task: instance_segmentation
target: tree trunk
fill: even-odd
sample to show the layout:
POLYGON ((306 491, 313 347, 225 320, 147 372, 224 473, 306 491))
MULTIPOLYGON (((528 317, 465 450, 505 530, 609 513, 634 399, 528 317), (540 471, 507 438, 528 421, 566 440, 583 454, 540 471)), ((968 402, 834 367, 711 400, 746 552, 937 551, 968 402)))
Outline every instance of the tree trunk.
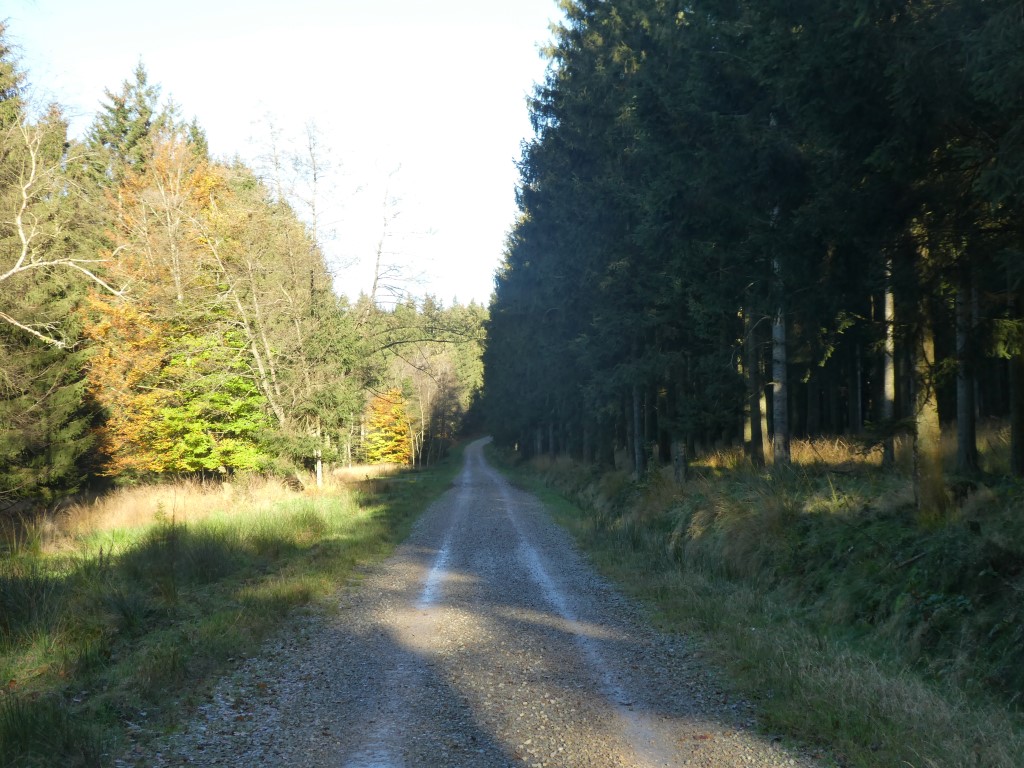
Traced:
POLYGON ((673 438, 671 445, 673 472, 676 483, 681 485, 687 480, 688 472, 688 459, 685 440, 673 438))
MULTIPOLYGON (((422 454, 426 443, 427 429, 427 410, 429 407, 429 397, 422 394, 419 398, 420 423, 419 436, 419 463, 422 468, 424 463, 422 454), (427 400, 426 407, 424 402, 425 398, 427 400)), ((414 457, 418 454, 414 450, 414 457)))
POLYGON ((934 365, 935 359, 933 330, 930 319, 924 311, 916 354, 914 383, 915 393, 915 430, 913 450, 914 458, 914 481, 915 499, 919 520, 925 523, 934 524, 944 519, 948 509, 949 501, 943 475, 941 447, 941 432, 934 381, 934 365))
MULTIPOLYGON (((1012 475, 1019 478, 1024 476, 1024 344, 1013 351, 1009 363, 1009 387, 1011 444, 1010 467, 1012 475)), ((1024 312, 1024 291, 1021 286, 1011 285, 1009 290, 1008 313, 1012 322, 1021 323, 1024 312)))
POLYGON ((354 456, 353 447, 356 424, 353 413, 350 417, 350 421, 348 433, 346 437, 346 447, 345 451, 346 455, 347 466, 352 467, 354 463, 354 456))
POLYGON ((788 408, 787 361, 787 346, 785 317, 783 309, 779 307, 773 321, 772 343, 773 377, 773 423, 774 431, 772 443, 773 463, 777 466, 785 466, 790 464, 790 445, 788 408))
POLYGON ((891 260, 887 266, 887 280, 884 292, 884 327, 883 366, 883 387, 881 411, 882 420, 888 433, 883 442, 883 467, 890 468, 895 465, 895 439, 892 432, 895 415, 896 385, 895 362, 895 308, 891 269, 891 260))
POLYGON ((744 424, 744 439, 748 456, 755 467, 763 467, 765 463, 764 436, 762 418, 764 413, 762 409, 763 388, 757 342, 755 338, 755 327, 748 307, 743 313, 744 335, 743 347, 744 353, 744 369, 747 392, 747 403, 744 424))
POLYGON ((1010 419, 1011 443, 1010 470, 1013 477, 1024 478, 1024 349, 1015 352, 1010 361, 1010 419))
POLYGON ((648 464, 658 462, 661 458, 658 453, 658 418, 657 395, 655 388, 650 387, 645 390, 643 404, 645 456, 648 464))
MULTIPOLYGON (((974 384, 974 393, 975 415, 976 420, 983 418, 986 413, 984 406, 985 402, 981 384, 982 377, 975 374, 973 378, 974 384)), ((979 325, 980 319, 980 302, 978 286, 976 281, 972 281, 971 292, 971 327, 976 329, 979 325)))
POLYGON ((957 472, 963 474, 975 474, 978 470, 978 457, 976 431, 975 391, 975 377, 972 364, 971 341, 972 334, 971 279, 966 267, 961 267, 961 277, 956 296, 956 340, 957 376, 957 472))
POLYGON ((315 467, 316 487, 322 490, 324 482, 324 473, 321 442, 323 437, 322 432, 322 424, 320 418, 316 418, 315 436, 317 440, 317 447, 314 452, 315 467))
POLYGON ((766 464, 773 463, 773 456, 771 440, 771 433, 768 422, 769 414, 769 408, 766 387, 763 382, 763 377, 759 376, 762 380, 758 393, 760 416, 761 452, 766 464))
POLYGON ((615 454, 617 439, 616 434, 617 430, 614 422, 610 423, 606 422, 603 424, 599 423, 597 426, 597 444, 595 447, 595 457, 598 466, 604 469, 615 469, 615 454))
POLYGON ((634 384, 632 391, 632 410, 634 469, 637 480, 643 476, 645 465, 642 406, 642 397, 639 386, 634 384))
POLYGON ((850 434, 860 434, 863 429, 863 395, 862 386, 863 374, 860 343, 852 346, 849 372, 848 387, 848 428, 850 434))

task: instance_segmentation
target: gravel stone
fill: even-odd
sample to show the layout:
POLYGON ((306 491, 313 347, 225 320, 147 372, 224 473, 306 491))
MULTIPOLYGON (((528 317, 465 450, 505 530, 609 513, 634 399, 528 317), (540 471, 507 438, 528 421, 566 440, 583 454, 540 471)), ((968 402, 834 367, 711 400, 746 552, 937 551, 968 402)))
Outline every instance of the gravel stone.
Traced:
POLYGON ((232 766, 285 765, 300 768, 498 767, 651 768, 666 766, 817 766, 815 759, 757 732, 752 706, 729 697, 683 638, 659 633, 647 624, 640 609, 597 575, 535 497, 512 487, 482 456, 483 440, 470 445, 456 485, 425 512, 407 542, 390 558, 338 593, 340 611, 331 615, 296 615, 257 657, 243 660, 217 686, 181 732, 140 742, 115 763, 119 766, 232 766))

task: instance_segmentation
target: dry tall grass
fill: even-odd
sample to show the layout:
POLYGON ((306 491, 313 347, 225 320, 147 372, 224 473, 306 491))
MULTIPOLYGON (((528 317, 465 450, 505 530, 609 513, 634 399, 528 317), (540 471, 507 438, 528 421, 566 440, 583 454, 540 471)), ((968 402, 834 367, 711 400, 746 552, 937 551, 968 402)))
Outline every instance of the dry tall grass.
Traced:
POLYGON ((300 477, 303 489, 296 490, 278 479, 261 476, 246 476, 224 481, 205 481, 186 479, 117 489, 94 497, 69 500, 31 523, 44 550, 52 551, 71 546, 77 540, 92 534, 149 527, 161 520, 173 520, 178 523, 194 523, 216 515, 242 511, 254 513, 270 509, 281 502, 298 497, 337 492, 368 479, 393 475, 401 469, 398 465, 358 465, 337 469, 326 474, 323 488, 317 488, 313 475, 300 477))
POLYGON ((1015 569, 1022 556, 1018 494, 1009 482, 1009 438, 1005 424, 979 424, 978 449, 985 480, 955 476, 956 425, 943 426, 943 465, 949 481, 970 488, 943 528, 919 528, 913 518, 912 440, 898 437, 894 471, 881 470, 882 454, 850 438, 794 440, 792 472, 754 467, 737 446, 718 447, 695 458, 686 483, 676 483, 671 467, 654 467, 638 482, 624 469, 601 474, 548 459, 535 466, 569 498, 589 510, 556 512, 612 577, 649 602, 661 622, 705 637, 711 650, 732 672, 737 685, 764 701, 765 723, 796 736, 830 743, 850 766, 1024 766, 1024 732, 1019 715, 997 697, 1013 691, 1019 656, 1020 580, 1015 569))
POLYGON ((94 533, 142 528, 164 519, 172 519, 180 523, 190 523, 205 519, 216 513, 228 512, 235 507, 253 511, 296 495, 276 480, 253 477, 237 482, 204 482, 189 479, 150 485, 120 488, 87 500, 76 500, 62 505, 44 521, 47 543, 58 544, 65 539, 74 539, 94 533))
POLYGON ((676 483, 671 467, 653 467, 638 483, 624 468, 602 474, 550 458, 531 465, 586 513, 552 500, 556 513, 612 577, 649 602, 665 625, 698 632, 742 688, 764 703, 765 723, 799 737, 829 743, 853 765, 957 768, 970 765, 1018 768, 1024 749, 1024 731, 1018 711, 1001 703, 1019 681, 1019 609, 1022 526, 1018 485, 1007 481, 1009 442, 1005 424, 979 424, 978 445, 984 479, 956 477, 956 425, 943 427, 943 461, 950 481, 969 488, 944 528, 920 528, 915 521, 910 437, 897 439, 895 470, 881 470, 881 453, 846 438, 793 441, 791 472, 754 467, 738 447, 720 447, 697 456, 686 483, 676 483))
POLYGON ((367 480, 393 476, 407 467, 401 464, 386 463, 373 465, 355 465, 333 469, 328 475, 334 482, 349 485, 367 480))

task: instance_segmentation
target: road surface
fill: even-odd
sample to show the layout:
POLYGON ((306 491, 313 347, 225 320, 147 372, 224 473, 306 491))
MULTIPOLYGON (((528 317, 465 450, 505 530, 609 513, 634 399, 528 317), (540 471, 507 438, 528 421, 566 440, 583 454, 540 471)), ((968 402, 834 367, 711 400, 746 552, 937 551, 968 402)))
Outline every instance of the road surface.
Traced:
POLYGON ((328 617, 300 617, 273 643, 223 681, 184 732, 162 739, 149 754, 126 758, 122 764, 255 766, 266 765, 344 768, 398 768, 408 766, 537 766, 653 768, 657 766, 813 766, 811 758, 757 732, 749 706, 729 698, 683 638, 660 634, 647 624, 641 611, 597 575, 535 497, 512 487, 484 458, 482 440, 465 450, 465 464, 453 487, 426 512, 405 544, 352 588, 339 593, 340 611, 328 617))

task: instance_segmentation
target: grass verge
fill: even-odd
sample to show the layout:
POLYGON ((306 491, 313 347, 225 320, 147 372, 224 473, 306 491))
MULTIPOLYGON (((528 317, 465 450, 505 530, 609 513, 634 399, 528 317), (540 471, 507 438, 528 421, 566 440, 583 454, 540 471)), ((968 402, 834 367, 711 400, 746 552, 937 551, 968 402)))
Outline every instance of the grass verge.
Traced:
POLYGON ((257 652, 263 639, 283 625, 294 609, 327 610, 327 598, 352 576, 354 568, 386 558, 430 502, 449 487, 462 459, 458 451, 432 470, 353 480, 326 493, 291 494, 270 504, 245 503, 245 499, 202 500, 203 514, 189 520, 189 494, 180 494, 171 514, 160 504, 148 523, 119 527, 73 525, 76 534, 49 538, 40 525, 10 532, 0 552, 0 767, 106 766, 140 725, 150 732, 171 729, 233 660, 257 652))
POLYGON ((1022 489, 1013 484, 977 488, 945 527, 924 530, 916 523, 904 476, 872 468, 819 464, 784 473, 758 472, 740 462, 707 461, 683 487, 657 471, 636 484, 623 472, 598 473, 563 460, 518 465, 492 451, 515 482, 539 495, 605 574, 643 602, 664 629, 688 633, 727 673, 737 689, 759 706, 763 728, 811 743, 828 744, 838 764, 864 767, 1021 766, 1024 753, 1024 728, 1019 695, 1024 685, 1024 601, 1024 526, 1021 521, 1022 489))

